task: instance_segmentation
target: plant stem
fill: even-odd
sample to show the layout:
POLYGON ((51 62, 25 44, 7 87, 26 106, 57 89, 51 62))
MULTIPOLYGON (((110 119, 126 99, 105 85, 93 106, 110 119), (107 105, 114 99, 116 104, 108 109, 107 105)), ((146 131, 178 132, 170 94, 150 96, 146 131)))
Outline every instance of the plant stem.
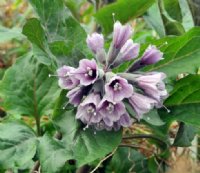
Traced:
POLYGON ((83 166, 79 168, 76 172, 77 173, 89 173, 90 167, 87 165, 83 165, 83 166))
POLYGON ((38 161, 36 161, 31 171, 31 173, 35 173, 38 172, 40 166, 40 162, 38 161))
POLYGON ((34 115, 36 123, 37 133, 38 137, 39 136, 41 135, 40 122, 40 117, 38 113, 37 101, 36 96, 36 83, 34 79, 34 87, 33 85, 34 91, 33 95, 34 99, 33 97, 34 101, 34 115))
POLYGON ((129 136, 125 136, 121 139, 127 140, 128 139, 139 139, 143 138, 150 139, 157 141, 161 144, 167 145, 166 144, 166 143, 160 139, 150 134, 133 134, 129 136))
POLYGON ((135 149, 143 149, 149 151, 151 151, 152 153, 152 151, 145 147, 141 146, 134 145, 130 144, 123 144, 123 143, 118 146, 120 147, 129 147, 135 149))

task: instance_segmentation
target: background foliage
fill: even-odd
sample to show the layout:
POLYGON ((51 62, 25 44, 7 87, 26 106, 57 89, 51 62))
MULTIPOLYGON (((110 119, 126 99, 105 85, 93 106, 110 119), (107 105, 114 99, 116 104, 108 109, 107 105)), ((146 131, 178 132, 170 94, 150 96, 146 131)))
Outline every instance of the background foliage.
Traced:
MULTIPOLYGON (((200 10, 200 3, 196 0, 87 0, 31 0, 27 1, 17 0, 15 1, 1 1, 0 5, 3 10, 0 13, 1 22, 0 29, 0 92, 1 103, 0 116, 0 172, 29 172, 40 171, 46 173, 79 172, 97 172, 114 173, 129 172, 145 173, 166 172, 172 165, 172 156, 176 152, 178 147, 189 147, 194 137, 199 134, 200 120, 200 78, 199 74, 200 60, 200 30, 199 26, 200 10), (75 110, 70 106, 63 110, 63 103, 67 101, 65 97, 66 93, 58 88, 57 78, 48 78, 48 74, 54 74, 57 68, 64 64, 75 66, 81 58, 91 58, 92 54, 88 49, 85 41, 87 34, 96 31, 104 33, 110 42, 113 20, 118 20, 123 23, 129 22, 135 30, 134 41, 142 44, 141 55, 148 44, 156 44, 164 54, 164 59, 158 63, 143 69, 145 71, 162 71, 168 75, 167 85, 170 95, 164 104, 169 108, 170 113, 163 109, 151 112, 142 119, 138 124, 134 124, 131 128, 115 132, 102 131, 95 134, 91 129, 84 131, 82 124, 75 120, 75 110)), ((122 66, 119 70, 126 68, 122 66)))

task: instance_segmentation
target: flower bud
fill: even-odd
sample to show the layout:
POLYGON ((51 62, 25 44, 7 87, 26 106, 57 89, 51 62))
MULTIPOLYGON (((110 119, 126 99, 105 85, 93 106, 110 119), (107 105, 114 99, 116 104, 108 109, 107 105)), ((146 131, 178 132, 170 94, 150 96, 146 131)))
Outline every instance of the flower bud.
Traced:
POLYGON ((113 62, 112 67, 115 67, 119 65, 125 61, 128 61, 133 59, 137 57, 139 53, 139 51, 140 45, 136 43, 135 42, 134 44, 132 39, 128 39, 130 40, 127 40, 123 47, 121 49, 115 61, 113 62))
POLYGON ((108 54, 108 63, 109 65, 113 63, 113 62, 116 58, 119 52, 122 47, 131 36, 132 34, 132 29, 130 25, 122 25, 118 20, 116 23, 115 21, 114 28, 113 37, 113 41, 110 47, 108 54))
POLYGON ((162 59, 163 53, 154 46, 152 45, 150 45, 145 51, 141 59, 135 62, 128 70, 128 72, 132 72, 137 70, 147 65, 149 65, 154 64, 163 59, 163 57, 162 59))
POLYGON ((132 30, 131 26, 127 24, 128 25, 123 25, 118 21, 116 22, 115 22, 114 26, 113 41, 113 45, 116 49, 120 49, 131 36, 132 34, 132 30))
POLYGON ((163 53, 154 46, 152 45, 150 45, 145 51, 141 59, 141 64, 145 65, 149 65, 154 64, 163 59, 163 57, 162 59, 163 53))
POLYGON ((99 50, 96 54, 96 58, 100 63, 105 65, 106 63, 106 53, 104 49, 99 50))
POLYGON ((129 98, 129 102, 134 110, 136 114, 137 118, 139 118, 139 120, 142 116, 144 114, 150 111, 154 106, 157 102, 155 102, 157 101, 149 97, 143 95, 141 94, 135 93, 129 98))
POLYGON ((103 49, 104 45, 104 39, 102 34, 94 33, 92 34, 87 36, 87 37, 86 41, 89 48, 96 54, 99 50, 103 49))

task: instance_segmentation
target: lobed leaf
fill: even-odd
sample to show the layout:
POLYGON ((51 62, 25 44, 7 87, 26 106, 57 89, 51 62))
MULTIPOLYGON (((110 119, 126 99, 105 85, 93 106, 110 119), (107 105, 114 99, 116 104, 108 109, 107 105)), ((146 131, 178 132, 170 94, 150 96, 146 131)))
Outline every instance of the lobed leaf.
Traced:
POLYGON ((67 65, 76 66, 78 65, 78 61, 83 58, 87 58, 91 57, 91 53, 86 44, 86 35, 87 37, 85 30, 81 27, 80 23, 75 20, 71 15, 69 10, 65 7, 64 2, 65 1, 59 0, 44 0, 40 1, 36 0, 29 0, 30 4, 31 3, 39 17, 44 28, 49 46, 49 48, 52 52, 57 58, 58 66, 60 66, 64 64, 67 65))
POLYGON ((3 107, 7 113, 21 115, 27 115, 37 117, 50 114, 52 112, 55 100, 58 96, 60 91, 58 88, 57 79, 48 77, 49 73, 53 73, 45 65, 39 62, 31 53, 23 57, 18 58, 17 62, 9 69, 5 73, 4 77, 0 83, 0 95, 3 100, 3 107))
POLYGON ((14 121, 8 121, 1 123, 0 124, 0 169, 6 169, 10 168, 21 167, 28 163, 34 156, 36 152, 37 139, 35 134, 33 130, 28 126, 21 122, 16 120, 14 121))

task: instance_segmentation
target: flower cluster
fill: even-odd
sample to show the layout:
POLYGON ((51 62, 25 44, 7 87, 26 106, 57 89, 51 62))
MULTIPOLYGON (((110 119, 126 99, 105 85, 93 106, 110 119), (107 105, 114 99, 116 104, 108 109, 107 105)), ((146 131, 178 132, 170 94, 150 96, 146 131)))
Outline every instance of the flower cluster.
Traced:
POLYGON ((59 86, 63 89, 69 90, 67 94, 70 103, 76 107, 77 107, 76 119, 80 120, 88 127, 90 126, 98 130, 106 129, 107 130, 118 130, 122 127, 128 127, 132 124, 132 120, 126 109, 125 104, 130 104, 137 118, 139 119, 146 113, 150 111, 154 107, 158 108, 163 106, 163 100, 168 96, 163 79, 166 77, 164 73, 158 72, 142 73, 137 71, 141 68, 147 65, 153 64, 161 60, 163 55, 155 46, 151 45, 147 48, 142 57, 135 61, 126 72, 114 74, 112 70, 123 63, 123 62, 132 60, 138 57, 139 53, 140 45, 134 42, 131 38, 132 34, 132 28, 128 25, 123 25, 117 21, 114 26, 113 40, 107 54, 104 48, 104 38, 102 34, 94 33, 88 36, 86 41, 88 46, 95 55, 95 60, 82 59, 79 63, 79 67, 76 69, 69 66, 64 66, 58 69, 57 71, 59 78, 59 86))

